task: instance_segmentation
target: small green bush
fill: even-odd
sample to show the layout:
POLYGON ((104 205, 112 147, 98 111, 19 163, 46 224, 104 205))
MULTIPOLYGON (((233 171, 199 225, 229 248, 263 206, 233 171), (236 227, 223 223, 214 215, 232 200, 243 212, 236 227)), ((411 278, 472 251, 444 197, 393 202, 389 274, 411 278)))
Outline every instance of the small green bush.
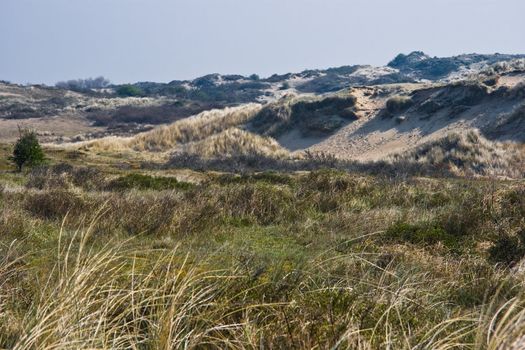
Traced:
POLYGON ((120 191, 129 189, 152 190, 186 189, 192 186, 188 183, 180 182, 174 177, 153 177, 148 175, 136 174, 131 174, 117 178, 110 182, 107 189, 120 191))
POLYGON ((16 164, 18 171, 22 171, 23 166, 33 166, 42 164, 45 160, 44 153, 39 143, 37 136, 35 132, 30 130, 20 130, 20 136, 15 145, 13 153, 11 160, 16 164))
POLYGON ((495 240, 493 246, 489 250, 489 259, 494 263, 501 263, 509 266, 514 264, 520 261, 525 255, 525 229, 521 229, 515 236, 505 235, 500 237, 495 240))
POLYGON ((290 84, 288 82, 284 82, 279 89, 281 90, 285 90, 290 89, 290 84))
POLYGON ((308 120, 303 127, 303 133, 307 135, 313 135, 311 136, 329 134, 334 132, 343 126, 345 122, 343 119, 337 116, 330 116, 328 117, 318 118, 316 119, 308 120))
POLYGON ((131 85, 123 85, 116 89, 116 91, 117 95, 123 97, 134 97, 141 96, 143 95, 143 91, 139 88, 135 86, 131 85))
POLYGON ((414 244, 433 245, 440 242, 450 248, 457 246, 458 240, 452 235, 448 233, 442 228, 435 225, 425 223, 421 224, 411 224, 403 222, 397 222, 387 229, 385 233, 387 240, 402 242, 406 242, 414 244))
POLYGON ((289 185, 293 183, 293 179, 290 175, 271 171, 266 171, 260 173, 237 175, 229 174, 225 174, 221 175, 214 179, 214 181, 222 185, 233 184, 254 183, 261 182, 272 184, 289 185))
POLYGON ((499 81, 500 77, 496 75, 497 76, 494 76, 490 77, 483 81, 484 84, 491 87, 497 85, 499 81))
POLYGON ((515 263, 521 259, 525 255, 525 251, 523 245, 517 237, 504 236, 500 238, 495 241, 493 246, 489 250, 489 256, 490 260, 494 263, 502 263, 506 265, 511 265, 515 263))

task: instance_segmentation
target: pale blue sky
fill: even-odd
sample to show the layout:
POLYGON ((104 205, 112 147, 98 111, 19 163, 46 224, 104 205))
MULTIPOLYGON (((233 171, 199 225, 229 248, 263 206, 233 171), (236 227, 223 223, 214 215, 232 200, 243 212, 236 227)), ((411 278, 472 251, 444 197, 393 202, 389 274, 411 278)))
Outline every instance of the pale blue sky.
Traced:
POLYGON ((60 80, 91 77, 102 75, 114 82, 157 81, 165 82, 177 79, 188 79, 214 72, 267 75, 317 68, 354 64, 384 65, 398 53, 422 50, 431 55, 446 56, 464 53, 525 53, 525 0, 0 0, 0 79, 23 83, 53 83, 60 80))

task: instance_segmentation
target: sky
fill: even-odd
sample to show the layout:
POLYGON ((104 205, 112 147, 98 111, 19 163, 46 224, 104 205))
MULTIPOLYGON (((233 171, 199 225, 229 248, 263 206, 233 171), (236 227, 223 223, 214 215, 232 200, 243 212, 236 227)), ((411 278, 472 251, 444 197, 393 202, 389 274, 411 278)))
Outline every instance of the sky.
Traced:
POLYGON ((272 74, 356 64, 384 65, 398 54, 421 50, 432 56, 449 56, 464 53, 525 53, 525 0, 0 0, 0 79, 20 83, 44 83, 50 85, 63 80, 103 76, 115 83, 146 81, 165 82, 195 78, 210 73, 235 74, 268 76, 272 74))

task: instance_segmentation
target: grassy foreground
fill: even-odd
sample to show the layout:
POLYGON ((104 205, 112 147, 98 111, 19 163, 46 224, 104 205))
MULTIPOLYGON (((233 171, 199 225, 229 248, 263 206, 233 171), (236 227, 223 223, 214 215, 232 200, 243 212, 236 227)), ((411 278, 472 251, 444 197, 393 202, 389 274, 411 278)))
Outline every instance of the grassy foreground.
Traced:
POLYGON ((200 173, 200 183, 188 184, 158 173, 155 177, 132 172, 57 165, 18 175, 5 170, 0 176, 0 349, 46 349, 315 348, 384 349, 508 349, 525 334, 523 279, 518 263, 525 253, 525 235, 522 231, 525 215, 525 186, 518 182, 479 180, 415 178, 400 180, 364 176, 326 170, 293 174, 265 173, 241 176, 200 173))

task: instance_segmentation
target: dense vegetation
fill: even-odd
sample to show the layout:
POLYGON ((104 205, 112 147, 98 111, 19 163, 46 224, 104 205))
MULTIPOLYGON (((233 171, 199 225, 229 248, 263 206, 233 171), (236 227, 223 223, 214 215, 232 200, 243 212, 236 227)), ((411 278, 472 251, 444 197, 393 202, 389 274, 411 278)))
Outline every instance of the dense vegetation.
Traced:
MULTIPOLYGON (((0 347, 21 349, 42 348, 134 348, 151 349, 216 347, 221 348, 353 348, 357 349, 396 348, 506 348, 522 335, 518 321, 524 317, 521 260, 525 252, 522 225, 525 215, 524 187, 521 182, 483 180, 375 177, 327 170, 301 173, 262 172, 243 175, 203 173, 183 174, 192 184, 176 180, 170 172, 147 173, 98 165, 87 167, 59 163, 18 174, 3 170, 0 180, 0 347)), ((54 161, 72 158, 50 154, 54 161)))

